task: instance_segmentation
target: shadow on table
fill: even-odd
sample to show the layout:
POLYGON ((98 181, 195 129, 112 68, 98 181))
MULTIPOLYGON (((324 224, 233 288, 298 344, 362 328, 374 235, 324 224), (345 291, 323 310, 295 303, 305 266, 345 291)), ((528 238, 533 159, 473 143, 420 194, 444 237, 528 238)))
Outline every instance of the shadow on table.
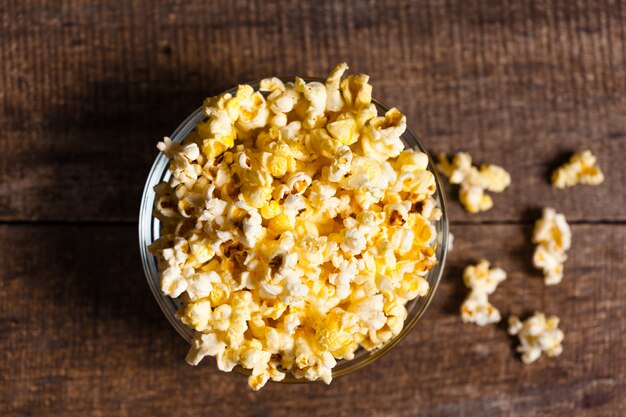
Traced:
MULTIPOLYGON (((158 152, 155 145, 172 131, 209 96, 219 93, 247 77, 257 76, 249 70, 227 74, 216 64, 191 60, 188 65, 180 64, 175 67, 169 61, 160 67, 147 69, 145 63, 129 62, 107 62, 105 67, 120 68, 120 73, 107 73, 100 70, 74 77, 79 81, 60 94, 55 104, 40 114, 33 114, 37 129, 41 131, 41 151, 36 154, 36 162, 46 178, 33 186, 40 209, 32 209, 32 217, 39 219, 128 221, 136 219, 142 190, 150 168, 158 152)), ((125 51, 120 51, 120 61, 125 51)))
POLYGON ((106 68, 120 68, 120 73, 107 73, 100 71, 90 77, 77 76, 81 81, 60 95, 56 105, 37 117, 45 134, 46 148, 50 150, 37 156, 37 162, 46 173, 44 179, 34 187, 37 202, 43 207, 35 212, 34 219, 52 219, 56 221, 89 221, 84 223, 33 228, 33 233, 42 235, 37 241, 37 255, 43 259, 30 260, 33 274, 24 274, 30 285, 42 288, 57 317, 54 323, 76 322, 85 336, 113 349, 137 349, 145 357, 173 354, 176 361, 182 361, 187 345, 171 327, 159 309, 145 281, 139 255, 136 220, 139 210, 141 194, 151 165, 157 155, 156 144, 162 137, 170 134, 186 116, 200 105, 205 97, 218 93, 241 79, 239 74, 224 74, 215 66, 205 62, 192 62, 189 66, 179 65, 174 72, 169 63, 160 68, 148 70, 135 61, 121 62, 126 53, 120 49, 118 58, 106 63, 106 68))
MULTIPOLYGON (((42 313, 53 316, 44 318, 49 324, 45 332, 54 332, 48 336, 62 344, 74 344, 78 334, 84 346, 95 346, 103 355, 132 357, 142 366, 161 365, 165 363, 182 363, 188 346, 170 325, 160 310, 149 289, 142 271, 138 248, 137 229, 135 225, 82 224, 78 225, 51 225, 30 227, 27 238, 35 243, 29 248, 35 259, 23 259, 21 263, 28 266, 19 275, 25 282, 25 288, 35 288, 36 299, 43 299, 42 313)), ((25 251, 19 257, 29 257, 25 251)), ((24 241, 20 247, 27 247, 24 241)))

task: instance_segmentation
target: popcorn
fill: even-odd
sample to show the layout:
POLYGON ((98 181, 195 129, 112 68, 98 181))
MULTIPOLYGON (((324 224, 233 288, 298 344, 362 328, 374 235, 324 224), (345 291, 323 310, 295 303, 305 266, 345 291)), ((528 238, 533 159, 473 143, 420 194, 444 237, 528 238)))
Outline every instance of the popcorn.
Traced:
POLYGON ((224 352, 227 345, 223 341, 219 340, 217 335, 214 333, 210 333, 206 334, 202 334, 193 340, 190 350, 186 358, 187 362, 192 365, 196 365, 206 356, 216 356, 224 352))
POLYGON ((476 213, 489 210, 493 205, 493 201, 490 196, 485 194, 483 188, 477 185, 469 186, 465 184, 461 186, 459 193, 459 199, 467 211, 471 213, 476 213))
POLYGON ((338 182, 349 173, 353 157, 352 152, 348 146, 344 145, 339 147, 329 169, 328 180, 332 182, 338 182))
POLYGON ((501 320, 501 316, 499 310, 489 303, 487 294, 471 290, 462 305, 461 310, 463 322, 468 323, 474 323, 480 326, 484 326, 491 323, 496 323, 501 320))
POLYGON ((253 92, 253 88, 248 85, 240 85, 237 92, 236 97, 239 101, 241 108, 239 117, 237 120, 237 125, 245 132, 265 126, 269 117, 269 113, 265 99, 260 92, 253 92))
POLYGON ((389 158, 397 157, 404 148, 404 145, 399 137, 406 131, 406 117, 400 113, 397 109, 392 108, 382 117, 376 117, 371 119, 365 130, 363 138, 361 142, 364 154, 369 155, 380 160, 385 160, 389 158))
POLYGON ((339 87, 340 89, 340 82, 343 75, 348 68, 347 63, 339 63, 329 74, 325 82, 327 97, 326 107, 329 111, 336 112, 341 110, 344 104, 339 87))
POLYGON ((204 113, 208 116, 208 120, 198 123, 196 130, 197 134, 203 139, 202 152, 208 159, 214 158, 233 146, 236 133, 234 127, 234 123, 237 119, 239 115, 239 106, 236 98, 231 97, 230 94, 226 94, 219 100, 215 103, 209 101, 205 102, 204 113))
POLYGON ((601 170, 596 164, 597 160, 590 150, 586 150, 575 153, 570 159, 568 163, 566 163, 553 172, 552 177, 552 183, 554 187, 564 189, 562 188, 571 187, 578 184, 598 185, 604 181, 604 176, 601 170))
POLYGON ((543 313, 535 312, 534 315, 522 322, 517 316, 513 315, 508 318, 508 333, 513 336, 517 336, 520 342, 516 350, 520 353, 522 361, 526 364, 534 363, 544 352, 550 357, 561 355, 563 349, 561 344, 564 338, 564 332, 558 328, 559 322, 559 318, 555 316, 546 317, 543 313))
MULTIPOLYGON (((340 87, 345 104, 351 108, 358 110, 369 109, 372 99, 372 86, 368 83, 369 79, 369 75, 361 74, 357 76, 352 76, 342 80, 340 83, 340 87)), ((372 118, 377 114, 374 110, 372 118)))
POLYGON ((533 255, 533 264, 537 269, 541 269, 544 274, 544 283, 547 285, 555 285, 561 282, 563 275, 563 264, 567 258, 565 252, 571 247, 571 232, 564 215, 556 212, 553 208, 543 208, 542 217, 536 221, 532 239, 533 243, 537 245, 533 255))
POLYGON ((317 181, 311 185, 310 191, 308 199, 310 204, 315 208, 321 217, 319 220, 327 219, 327 217, 334 218, 337 214, 337 209, 340 204, 339 198, 335 197, 338 187, 335 185, 327 182, 317 181))
MULTIPOLYGON (((405 303, 429 293, 427 273, 435 264, 436 230, 433 223, 442 215, 433 197, 437 187, 425 153, 405 149, 401 139, 407 120, 396 108, 378 116, 367 74, 341 79, 348 65, 338 64, 323 84, 296 78, 293 83, 274 78, 261 80, 259 92, 247 85, 239 86, 235 95, 225 94, 205 100, 203 111, 206 117, 181 145, 165 138, 157 146, 170 160, 171 180, 156 186, 155 214, 161 222, 161 237, 149 247, 157 259, 163 293, 183 303, 176 316, 196 333, 186 360, 195 366, 206 356, 215 356, 218 368, 228 373, 237 365, 249 370, 248 385, 256 391, 270 380, 281 381, 287 371, 298 378, 330 382, 338 359, 352 359, 357 349, 377 350, 402 331, 407 314, 405 303)), ((484 189, 495 189, 502 172, 493 169, 486 172, 484 189)))
POLYGON ((312 82, 306 83, 302 78, 296 77, 295 82, 295 90, 303 95, 305 99, 310 103, 306 111, 306 117, 303 122, 304 126, 310 128, 315 127, 319 119, 323 119, 326 106, 326 89, 325 85, 318 82, 312 82))
POLYGON ((290 193, 294 195, 300 195, 304 193, 306 189, 312 182, 311 177, 306 174, 302 172, 297 172, 287 177, 285 183, 290 193))
POLYGON ((157 148, 169 159, 173 159, 181 150, 181 144, 173 141, 168 137, 164 137, 163 141, 157 144, 157 148))
POLYGON ((259 212, 243 201, 239 201, 234 206, 244 211, 245 213, 244 217, 241 219, 242 223, 241 231, 243 235, 240 239, 240 242, 246 246, 251 248, 255 246, 257 241, 260 239, 264 232, 262 225, 262 218, 259 212))
POLYGON ((219 283, 221 280, 220 276, 214 271, 210 271, 208 272, 204 272, 194 273, 192 277, 187 280, 188 284, 186 290, 190 300, 194 301, 208 297, 211 293, 213 289, 213 283, 219 283))
POLYGON ((354 144, 358 140, 360 135, 358 131, 357 123, 355 119, 348 116, 344 118, 339 118, 333 122, 329 122, 327 125, 327 129, 329 133, 332 137, 340 142, 345 145, 350 145, 354 144))
POLYGON ((486 294, 488 295, 493 293, 498 285, 500 283, 506 279, 506 272, 500 268, 494 268, 490 269, 490 264, 487 260, 482 260, 476 265, 470 265, 465 268, 463 277, 465 285, 474 291, 486 294))
POLYGON ((501 319, 500 311, 488 302, 488 296, 494 292, 499 283, 506 279, 506 272, 500 268, 494 268, 490 269, 490 264, 487 260, 482 260, 476 265, 470 265, 465 268, 463 276, 465 285, 471 290, 461 307, 461 313, 463 321, 467 323, 474 323, 480 326, 485 326, 486 324, 499 322, 501 319))
POLYGON ((447 177, 450 183, 460 185, 459 198, 464 207, 468 212, 473 213, 489 210, 493 205, 493 201, 489 195, 485 194, 485 191, 498 192, 504 191, 511 184, 511 178, 507 171, 501 167, 494 165, 483 165, 478 169, 472 165, 472 158, 468 153, 460 152, 455 155, 451 161, 443 154, 439 154, 439 162, 437 166, 440 172, 447 177))

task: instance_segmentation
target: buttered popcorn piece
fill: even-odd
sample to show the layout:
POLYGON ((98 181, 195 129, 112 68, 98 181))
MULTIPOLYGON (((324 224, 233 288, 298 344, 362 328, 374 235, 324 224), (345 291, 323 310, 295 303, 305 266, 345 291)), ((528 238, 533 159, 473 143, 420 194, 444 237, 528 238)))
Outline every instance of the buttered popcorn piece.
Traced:
MULTIPOLYGON (((197 333, 186 360, 196 366, 206 355, 215 357, 219 369, 228 372, 238 365, 250 371, 249 386, 257 391, 269 380, 280 381, 289 373, 300 378, 330 382, 337 360, 353 358, 357 349, 378 349, 402 331, 407 314, 405 303, 430 291, 426 275, 435 264, 436 223, 442 216, 433 196, 436 190, 435 176, 428 169, 428 155, 417 151, 405 150, 401 138, 406 128, 406 117, 394 108, 379 116, 372 101, 372 88, 366 75, 342 77, 348 66, 341 63, 332 70, 324 84, 297 78, 291 83, 273 77, 260 81, 260 92, 245 84, 234 93, 206 99, 203 110, 206 117, 181 144, 166 138, 157 146, 170 160, 171 180, 156 186, 155 214, 161 221, 161 237, 149 248, 157 258, 163 294, 180 299, 179 319, 197 333)), ((489 177, 498 177, 499 172, 489 172, 489 177)), ((477 313, 491 317, 493 311, 477 313)))
POLYGON ((439 154, 439 162, 437 166, 440 172, 447 177, 450 183, 460 185, 459 198, 465 209, 471 213, 476 213, 488 210, 493 206, 493 199, 484 191, 497 192, 502 192, 510 185, 511 181, 509 173, 501 167, 489 164, 483 165, 479 168, 472 165, 472 157, 467 153, 462 152, 458 153, 450 160, 443 154, 439 154))
POLYGON ((461 307, 462 320, 466 323, 474 323, 480 326, 484 326, 488 324, 500 322, 501 316, 499 310, 492 305, 488 300, 488 296, 487 294, 472 290, 466 298, 461 307))
POLYGON ((564 332, 558 328, 560 319, 555 316, 546 317, 544 313, 536 312, 535 314, 522 322, 516 315, 510 316, 508 320, 508 333, 513 336, 517 336, 521 344, 516 348, 517 352, 521 354, 521 359, 526 365, 535 362, 543 353, 550 357, 559 356, 562 352, 562 342, 564 338, 564 332))
POLYGON ((533 243, 537 245, 534 252, 532 261, 535 268, 542 270, 544 274, 544 283, 547 285, 555 285, 561 282, 563 275, 563 264, 567 258, 566 251, 571 247, 571 231, 564 215, 556 212, 553 208, 543 208, 542 217, 536 221, 532 239, 533 243))
POLYGON ((482 260, 476 265, 470 265, 465 268, 463 278, 465 285, 470 289, 469 293, 461 307, 461 314, 464 322, 474 323, 481 326, 491 323, 495 323, 501 320, 500 312, 488 300, 488 296, 494 292, 499 283, 506 279, 506 272, 500 268, 490 268, 490 264, 487 260, 482 260))
POLYGON ((569 161, 553 172, 552 177, 552 183, 554 187, 564 189, 562 188, 571 187, 577 184, 598 185, 604 181, 604 176, 600 168, 596 165, 597 159, 590 150, 586 150, 575 153, 569 161))

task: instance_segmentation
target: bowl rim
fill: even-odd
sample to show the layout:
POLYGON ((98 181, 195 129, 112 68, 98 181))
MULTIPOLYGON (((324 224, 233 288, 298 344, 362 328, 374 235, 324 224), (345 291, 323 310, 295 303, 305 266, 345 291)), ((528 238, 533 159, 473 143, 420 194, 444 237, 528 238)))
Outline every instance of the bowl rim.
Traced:
MULTIPOLYGON (((441 179, 431 156, 414 131, 407 126, 405 133, 401 136, 406 148, 416 149, 426 154, 429 160, 427 170, 434 174, 436 186, 435 198, 442 212, 441 220, 434 222, 437 232, 437 246, 438 262, 426 275, 429 285, 429 291, 425 296, 410 300, 407 304, 419 304, 416 311, 412 311, 408 315, 401 332, 381 347, 372 351, 366 351, 359 347, 360 357, 349 360, 340 360, 332 373, 333 379, 349 374, 368 365, 383 356, 404 339, 426 312, 442 279, 447 255, 449 229, 446 198, 441 179)), ((166 296, 161 291, 155 257, 148 250, 148 245, 153 242, 152 238, 159 235, 159 222, 153 214, 154 194, 153 186, 169 179, 169 161, 163 153, 159 152, 152 165, 142 193, 138 223, 139 246, 143 270, 149 287, 161 310, 175 330, 190 344, 195 331, 184 325, 176 316, 176 300, 166 296)), ((169 137, 174 141, 181 142, 195 127, 198 121, 202 119, 204 106, 200 106, 187 117, 180 124, 169 137)), ((286 378, 279 383, 302 383, 319 382, 295 377, 287 371, 286 378)), ((387 112, 390 108, 377 100, 371 99, 379 112, 387 112)), ((252 372, 237 365, 233 370, 248 377, 252 372)), ((301 77, 307 82, 322 82, 326 80, 316 77, 301 77)), ((261 79, 246 83, 257 90, 261 79)), ((276 77, 285 82, 293 80, 293 75, 276 77)), ((236 93, 238 85, 221 93, 236 93)))

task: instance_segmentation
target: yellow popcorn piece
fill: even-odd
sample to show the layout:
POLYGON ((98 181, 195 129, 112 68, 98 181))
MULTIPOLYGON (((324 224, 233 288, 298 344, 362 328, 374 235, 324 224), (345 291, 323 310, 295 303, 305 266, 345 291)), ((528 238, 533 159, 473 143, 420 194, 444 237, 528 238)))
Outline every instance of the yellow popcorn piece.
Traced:
POLYGON ((571 247, 571 231, 564 215, 556 212, 553 208, 548 207, 543 209, 542 216, 536 221, 532 239, 533 243, 537 245, 534 252, 532 261, 535 268, 542 270, 544 274, 544 283, 547 285, 555 285, 561 282, 563 275, 563 264, 567 258, 566 251, 571 247))
POLYGON ((199 300, 199 301, 186 305, 181 316, 181 321, 187 325, 198 331, 203 331, 208 327, 212 317, 211 302, 208 300, 199 300))
POLYGON ((427 169, 429 161, 428 156, 424 153, 419 151, 411 150, 403 150, 399 155, 394 164, 395 170, 402 172, 409 172, 422 171, 427 169))
POLYGON ((286 87, 282 80, 276 77, 272 77, 270 78, 266 78, 260 81, 260 91, 269 92, 279 91, 282 92, 286 91, 286 87))
POLYGON ((337 149, 336 153, 330 166, 328 172, 328 180, 332 182, 339 182, 350 172, 353 154, 349 147, 344 145, 337 149))
POLYGON ((473 290, 488 294, 492 294, 498 285, 500 283, 506 279, 506 272, 500 268, 490 268, 490 263, 486 260, 482 259, 477 265, 470 265, 465 268, 463 276, 464 282, 467 287, 473 290))
MULTIPOLYGON (((185 360, 195 366, 206 356, 215 356, 218 369, 229 373, 238 365, 249 370, 248 387, 257 391, 270 380, 279 381, 288 373, 298 377, 330 383, 338 359, 353 359, 358 349, 377 350, 402 332, 407 315, 405 304, 430 292, 426 273, 437 263, 435 222, 442 216, 434 197, 436 183, 424 152, 405 150, 401 138, 406 128, 406 117, 395 108, 379 116, 372 100, 372 87, 366 74, 342 78, 348 67, 344 62, 333 69, 323 83, 296 78, 292 83, 274 77, 262 80, 258 92, 248 85, 240 85, 235 94, 224 94, 205 100, 203 110, 206 117, 181 144, 165 138, 157 146, 169 159, 170 180, 156 186, 155 212, 161 223, 161 237, 149 247, 157 259, 163 293, 182 302, 177 315, 185 325, 197 332, 185 360)), ((504 175, 497 169, 481 167, 474 175, 487 190, 502 188, 504 175)))
POLYGON ((566 163, 553 172, 552 177, 552 183, 554 187, 562 189, 579 184, 596 185, 601 184, 604 180, 604 176, 600 168, 596 165, 597 159, 590 150, 586 150, 575 153, 570 159, 568 163, 566 163))
POLYGON ((327 124, 327 129, 330 135, 341 143, 345 145, 350 145, 355 144, 359 137, 359 133, 357 129, 357 124, 355 119, 351 118, 343 118, 327 124))
POLYGON ((273 180, 271 174, 266 171, 254 170, 248 170, 243 181, 243 185, 241 188, 241 194, 243 199, 254 208, 260 208, 264 206, 271 197, 272 192, 272 188, 271 188, 273 180))
POLYGON ((474 214, 482 211, 486 211, 493 207, 493 201, 491 197, 484 193, 484 189, 479 186, 466 186, 465 184, 461 186, 459 193, 459 199, 467 211, 474 214))
POLYGON ((490 268, 490 263, 483 259, 476 265, 470 265, 465 268, 463 278, 465 285, 471 290, 461 306, 461 314, 463 322, 470 323, 474 323, 480 326, 484 326, 491 323, 495 323, 501 320, 500 312, 488 300, 488 296, 494 292, 499 283, 505 280, 507 276, 505 271, 500 268, 490 268))
POLYGON ((281 213, 281 207, 279 202, 275 200, 271 200, 269 203, 260 209, 260 213, 263 218, 267 220, 271 220, 272 219, 281 213))
POLYGON ((267 123, 269 112, 267 108, 265 99, 260 92, 255 92, 250 85, 240 85, 235 96, 240 105, 240 110, 239 117, 237 120, 237 125, 244 131, 248 131, 265 126, 267 123))
POLYGON ((427 281, 422 277, 417 274, 409 273, 404 276, 401 280, 398 288, 397 289, 397 293, 399 297, 405 300, 410 300, 415 298, 419 296, 423 296, 427 294, 429 290, 429 285, 427 281))
POLYGON ((214 286, 212 290, 209 295, 209 299, 212 305, 217 306, 223 304, 227 302, 229 298, 230 292, 226 286, 214 286))
POLYGON ((317 343, 324 349, 333 352, 337 351, 353 343, 354 337, 353 332, 356 327, 357 318, 339 308, 335 308, 322 317, 315 326, 317 343))
POLYGON ((480 169, 472 165, 472 158, 468 153, 460 152, 455 155, 450 161, 445 154, 440 154, 437 167, 442 174, 447 177, 450 183, 460 185, 459 198, 462 204, 467 211, 471 213, 477 213, 489 210, 493 205, 493 199, 484 191, 497 192, 502 192, 510 185, 511 181, 509 173, 503 168, 496 165, 482 165, 480 169))
POLYGON ((342 144, 340 141, 334 138, 330 135, 326 129, 320 129, 314 129, 311 133, 309 140, 310 145, 309 146, 310 150, 314 152, 318 155, 332 160, 338 149, 342 144))
POLYGON ((282 213, 272 218, 268 226, 268 230, 276 235, 279 235, 287 231, 292 230, 295 226, 295 222, 293 222, 291 218, 285 214, 282 213))
POLYGON ((517 316, 513 315, 508 318, 508 333, 513 336, 517 336, 519 340, 520 344, 516 349, 518 353, 521 353, 521 359, 526 364, 530 364, 534 362, 544 353, 551 358, 559 355, 563 352, 562 344, 564 337, 563 331, 558 328, 560 320, 555 316, 546 317, 544 313, 536 312, 532 316, 522 322, 517 316))
POLYGON ((343 98, 346 104, 352 108, 357 110, 368 107, 372 101, 372 87, 369 83, 369 75, 361 74, 356 76, 350 76, 340 82, 340 86, 343 98))
POLYGON ((289 161, 287 157, 280 155, 271 155, 266 168, 269 173, 276 178, 280 178, 284 176, 289 168, 289 161))
POLYGON ((327 98, 326 107, 328 111, 337 112, 341 110, 344 104, 340 89, 341 78, 349 66, 345 63, 340 63, 331 71, 327 77, 325 84, 327 98))
POLYGON ((379 160, 385 160, 398 156, 404 148, 404 145, 400 138, 406 129, 406 117, 394 107, 385 113, 384 117, 376 117, 371 119, 365 130, 361 144, 364 154, 370 155, 379 160))
POLYGON ((492 192, 502 192, 510 185, 511 181, 510 174, 501 167, 494 165, 482 165, 479 170, 480 181, 485 189, 492 192))
POLYGON ((295 80, 295 90, 303 95, 305 99, 310 103, 306 111, 306 116, 303 122, 304 127, 312 128, 316 126, 320 120, 324 118, 327 97, 325 85, 315 81, 307 83, 302 78, 296 77, 295 80))

